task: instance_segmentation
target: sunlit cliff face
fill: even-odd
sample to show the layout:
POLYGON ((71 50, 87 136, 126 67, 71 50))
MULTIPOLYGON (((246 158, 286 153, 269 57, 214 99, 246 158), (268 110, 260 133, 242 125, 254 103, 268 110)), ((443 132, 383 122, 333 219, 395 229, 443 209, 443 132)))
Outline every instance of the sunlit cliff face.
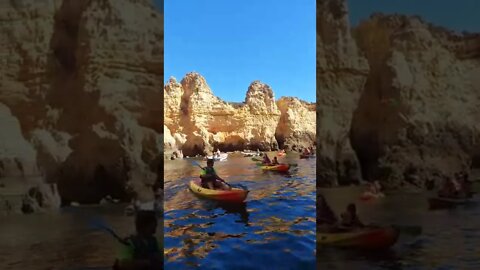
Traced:
POLYGON ((276 102, 273 90, 267 85, 259 81, 252 82, 248 88, 246 95, 245 102, 241 104, 226 102, 215 96, 204 78, 199 73, 188 73, 179 84, 173 77, 165 86, 165 127, 170 135, 165 138, 165 147, 171 151, 182 150, 185 155, 190 156, 209 152, 216 148, 226 151, 242 150, 248 148, 253 149, 268 150, 286 147, 290 148, 310 146, 314 143, 315 133, 315 107, 296 98, 289 98, 283 97, 276 102))

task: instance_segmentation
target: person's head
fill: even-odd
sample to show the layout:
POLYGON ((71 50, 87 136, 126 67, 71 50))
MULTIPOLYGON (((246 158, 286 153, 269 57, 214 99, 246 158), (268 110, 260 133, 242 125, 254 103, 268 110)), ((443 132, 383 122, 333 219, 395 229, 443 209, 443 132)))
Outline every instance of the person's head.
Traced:
POLYGON ((274 160, 277 161, 277 157, 274 157, 274 160))
POLYGON ((214 165, 214 160, 212 159, 208 159, 207 162, 207 167, 213 167, 214 165))
POLYGON ((356 205, 354 203, 350 203, 347 207, 347 211, 350 213, 355 214, 356 212, 356 205))
POLYGON ((156 214, 154 211, 142 210, 137 212, 135 219, 135 223, 136 231, 138 235, 146 236, 150 236, 155 234, 156 233, 157 225, 157 219, 156 214))

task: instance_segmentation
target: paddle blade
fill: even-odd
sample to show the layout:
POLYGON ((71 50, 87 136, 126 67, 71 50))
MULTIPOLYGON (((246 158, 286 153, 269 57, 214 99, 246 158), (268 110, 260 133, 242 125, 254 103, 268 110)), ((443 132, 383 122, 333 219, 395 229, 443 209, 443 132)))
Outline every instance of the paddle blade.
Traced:
POLYGON ((423 230, 424 229, 420 226, 404 226, 394 225, 396 226, 392 226, 401 232, 400 233, 416 236, 422 234, 423 230))

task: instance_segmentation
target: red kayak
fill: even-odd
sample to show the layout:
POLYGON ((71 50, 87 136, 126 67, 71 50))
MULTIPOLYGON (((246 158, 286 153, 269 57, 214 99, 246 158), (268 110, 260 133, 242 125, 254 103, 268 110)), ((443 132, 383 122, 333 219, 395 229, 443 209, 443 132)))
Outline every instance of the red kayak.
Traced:
POLYGON ((385 249, 390 247, 395 244, 398 239, 399 233, 397 229, 390 227, 384 228, 365 228, 352 231, 331 233, 317 233, 317 241, 320 245, 327 246, 366 249, 385 249))

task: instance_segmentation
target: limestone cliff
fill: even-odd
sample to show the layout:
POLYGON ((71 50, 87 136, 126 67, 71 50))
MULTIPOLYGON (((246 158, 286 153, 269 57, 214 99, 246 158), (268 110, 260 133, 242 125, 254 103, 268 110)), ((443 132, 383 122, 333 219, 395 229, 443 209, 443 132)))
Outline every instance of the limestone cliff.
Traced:
MULTIPOLYGON (((135 189, 141 190, 143 185, 155 181, 158 164, 161 159, 163 113, 161 109, 163 102, 163 15, 158 12, 150 0, 93 0, 42 0, 38 1, 2 1, 0 11, 0 50, 4 64, 0 65, 0 100, 19 122, 21 138, 26 141, 33 154, 34 163, 49 182, 57 182, 60 194, 65 201, 98 202, 105 194, 126 199, 125 186, 129 181, 135 189)), ((14 171, 7 171, 4 175, 11 175, 14 171)))
POLYGON ((441 175, 451 175, 456 172, 469 170, 472 157, 478 154, 478 142, 480 131, 477 120, 480 115, 480 79, 480 35, 467 34, 461 35, 427 23, 417 17, 397 16, 388 16, 377 14, 361 24, 353 31, 359 46, 365 53, 371 68, 358 108, 354 115, 352 130, 352 142, 358 154, 366 178, 386 178, 392 184, 399 183, 403 180, 412 181, 416 179, 424 179, 435 172, 441 175))
POLYGON ((331 0, 317 1, 317 140, 317 182, 321 185, 326 185, 358 180, 360 176, 360 168, 355 154, 350 144, 349 135, 353 113, 356 107, 369 71, 368 63, 359 51, 355 42, 351 35, 346 3, 345 1, 331 0))
POLYGON ((165 86, 165 105, 164 110, 166 131, 165 148, 170 150, 181 149, 186 156, 206 153, 218 147, 223 151, 242 150, 247 148, 265 150, 278 149, 278 143, 276 137, 282 137, 282 143, 293 145, 299 143, 306 144, 313 141, 314 135, 311 124, 314 119, 312 106, 295 99, 281 99, 278 103, 288 115, 281 117, 282 111, 275 100, 273 90, 267 85, 258 81, 252 82, 248 88, 244 102, 240 104, 226 102, 213 95, 212 91, 205 80, 200 74, 191 72, 187 74, 179 84, 173 77, 165 86), (308 124, 298 122, 302 119, 309 119, 308 124), (290 105, 294 105, 290 110, 286 109, 290 105))
POLYGON ((378 179, 391 186, 397 186, 409 182, 419 186, 424 179, 434 174, 451 176, 454 172, 469 170, 472 160, 479 156, 479 129, 476 120, 479 116, 480 74, 480 35, 465 33, 459 34, 425 22, 420 17, 375 14, 350 32, 345 1, 322 1, 318 4, 317 15, 317 75, 318 133, 320 161, 318 165, 319 175, 317 179, 326 184, 346 183, 358 180, 355 157, 348 164, 352 173, 342 178, 342 153, 355 153, 361 166, 363 180, 378 179))
POLYGON ((279 145, 289 149, 299 149, 312 146, 316 141, 316 107, 315 103, 308 103, 297 98, 293 97, 282 97, 277 101, 277 105, 280 111, 281 115, 276 131, 275 135, 279 145))

